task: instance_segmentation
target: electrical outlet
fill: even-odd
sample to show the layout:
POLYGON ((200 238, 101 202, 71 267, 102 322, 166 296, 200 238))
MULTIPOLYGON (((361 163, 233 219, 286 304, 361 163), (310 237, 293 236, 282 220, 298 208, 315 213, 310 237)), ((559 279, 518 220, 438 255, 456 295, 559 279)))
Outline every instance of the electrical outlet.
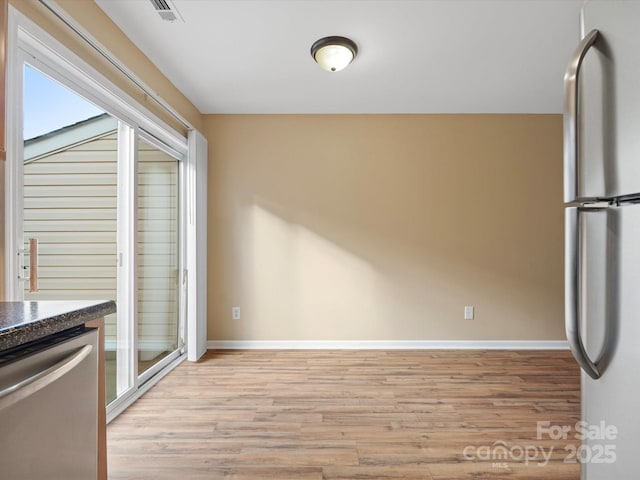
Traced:
POLYGON ((473 320, 474 316, 474 307, 472 306, 465 306, 464 309, 464 319, 467 320, 473 320))
POLYGON ((232 319, 235 320, 240 320, 241 318, 241 311, 240 307, 232 307, 232 319))

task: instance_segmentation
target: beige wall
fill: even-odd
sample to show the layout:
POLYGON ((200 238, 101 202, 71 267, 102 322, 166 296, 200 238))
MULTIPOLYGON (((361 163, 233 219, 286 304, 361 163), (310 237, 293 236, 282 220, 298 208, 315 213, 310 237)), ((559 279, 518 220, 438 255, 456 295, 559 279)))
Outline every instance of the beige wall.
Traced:
POLYGON ((323 340, 564 339, 563 325, 562 220, 561 187, 562 128, 560 115, 206 115, 203 128, 209 142, 209 338, 223 340, 323 340), (462 320, 464 305, 476 306, 476 319, 462 320), (242 320, 231 321, 231 306, 242 306, 242 320))
POLYGON ((2 195, 0 195, 0 273, 0 302, 5 300, 5 259, 5 227, 6 229, 5 220, 5 207, 4 203, 5 187, 5 172, 6 164, 4 161, 0 161, 0 182, 2 195))

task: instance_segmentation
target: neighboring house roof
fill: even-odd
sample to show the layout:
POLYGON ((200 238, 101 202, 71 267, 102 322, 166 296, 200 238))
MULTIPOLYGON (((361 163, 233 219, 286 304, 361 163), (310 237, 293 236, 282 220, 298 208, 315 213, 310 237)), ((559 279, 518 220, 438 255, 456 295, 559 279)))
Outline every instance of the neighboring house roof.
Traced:
POLYGON ((69 148, 88 142, 106 135, 115 131, 117 127, 117 120, 106 113, 105 113, 61 128, 39 136, 24 141, 24 159, 25 163, 31 162, 69 148))

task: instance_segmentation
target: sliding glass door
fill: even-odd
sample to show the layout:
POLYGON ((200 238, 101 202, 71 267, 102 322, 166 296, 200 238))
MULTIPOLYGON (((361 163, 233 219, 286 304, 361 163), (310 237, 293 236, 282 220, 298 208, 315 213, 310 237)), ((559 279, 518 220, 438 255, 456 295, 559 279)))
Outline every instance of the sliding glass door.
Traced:
POLYGON ((137 372, 143 379, 166 359, 179 349, 181 336, 180 317, 180 217, 179 161, 148 140, 139 137, 137 144, 138 171, 137 176, 137 289, 138 293, 137 312, 137 372))
MULTIPOLYGON (((28 64, 24 64, 23 193, 23 244, 22 253, 24 276, 24 300, 70 300, 117 299, 118 267, 116 263, 118 248, 117 192, 118 188, 118 120, 28 64), (25 281, 36 267, 30 264, 29 250, 38 248, 37 286, 25 281), (67 107, 60 115, 59 102, 63 102, 67 107)), ((119 323, 126 321, 126 316, 115 314, 105 317, 107 402, 113 401, 117 396, 117 343, 119 323)))
POLYGON ((97 107, 67 85, 62 77, 34 59, 23 62, 24 132, 21 144, 22 159, 16 169, 20 198, 15 228, 23 282, 17 292, 24 300, 116 299, 119 313, 106 317, 105 340, 107 403, 115 407, 122 404, 156 374, 180 356, 184 349, 184 307, 182 219, 182 167, 184 155, 128 119, 124 120, 97 107), (29 264, 29 249, 37 249, 37 264, 29 264), (31 272, 37 272, 37 282, 26 281, 31 272), (65 113, 60 115, 61 104, 55 99, 64 101, 65 113))

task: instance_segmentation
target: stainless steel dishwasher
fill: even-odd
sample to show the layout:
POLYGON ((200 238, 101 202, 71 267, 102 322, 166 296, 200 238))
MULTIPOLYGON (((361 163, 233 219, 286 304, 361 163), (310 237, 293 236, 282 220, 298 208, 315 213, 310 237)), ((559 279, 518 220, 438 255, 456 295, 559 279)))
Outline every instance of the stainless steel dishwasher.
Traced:
POLYGON ((97 475, 97 378, 98 366, 97 331, 81 328, 75 331, 57 335, 38 344, 29 346, 3 358, 0 368, 0 478, 8 480, 95 480, 97 475))

